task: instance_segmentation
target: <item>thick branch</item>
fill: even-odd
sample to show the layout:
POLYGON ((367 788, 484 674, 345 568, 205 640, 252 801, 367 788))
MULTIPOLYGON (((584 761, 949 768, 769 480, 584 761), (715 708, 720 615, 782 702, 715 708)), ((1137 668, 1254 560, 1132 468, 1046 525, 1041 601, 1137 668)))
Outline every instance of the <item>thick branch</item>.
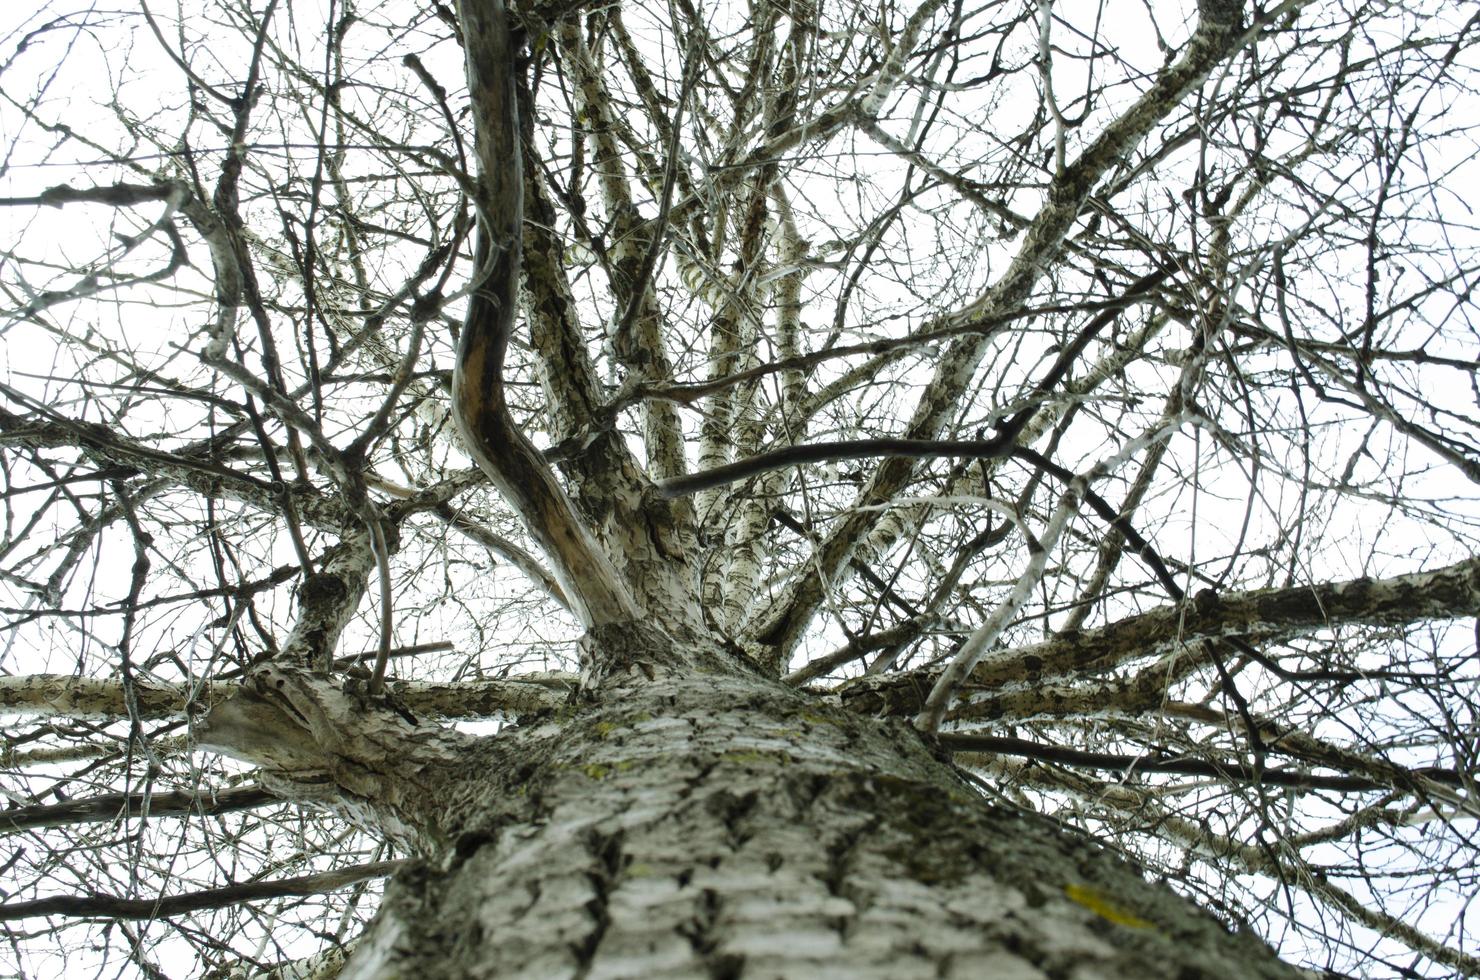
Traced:
MULTIPOLYGON (((1133 773, 1149 773, 1202 776, 1255 784, 1348 792, 1391 789, 1387 783, 1361 776, 1345 775, 1322 775, 1287 769, 1261 769, 1240 760, 1214 761, 1199 758, 1169 757, 1159 754, 1133 754, 1090 752, 1057 745, 1049 745, 1020 738, 959 733, 939 735, 940 744, 953 751, 974 752, 1019 756, 1078 767, 1133 773)), ((1414 771, 1416 775, 1450 786, 1463 787, 1466 781, 1454 770, 1428 767, 1414 771)))
MULTIPOLYGON (((415 715, 452 719, 524 714, 559 707, 577 683, 574 675, 542 675, 537 679, 480 680, 453 683, 391 682, 390 689, 403 706, 415 715)), ((121 682, 52 674, 37 674, 0 678, 0 713, 34 718, 61 717, 115 722, 129 717, 121 682)), ((134 691, 140 720, 169 718, 206 708, 234 695, 237 684, 195 685, 135 682, 134 691)))
MULTIPOLYGON (((1164 606, 1094 630, 1063 635, 1037 644, 994 652, 976 666, 967 685, 995 691, 1011 684, 1034 684, 1068 675, 1109 670, 1134 659, 1151 656, 1171 646, 1229 637, 1265 641, 1347 624, 1395 625, 1480 615, 1480 556, 1436 570, 1380 579, 1360 578, 1341 582, 1218 595, 1206 590, 1186 604, 1164 606)), ((865 677, 844 687, 843 697, 868 713, 912 714, 919 710, 921 693, 932 685, 942 668, 929 667, 881 677, 865 677)))
POLYGON ((661 482, 659 488, 664 497, 676 497, 735 482, 789 466, 856 459, 899 458, 920 459, 946 457, 977 459, 997 459, 1011 454, 1014 439, 1001 437, 988 440, 941 440, 898 438, 880 438, 813 443, 790 446, 710 469, 661 482))
POLYGON ((361 686, 342 687, 323 675, 268 664, 253 670, 230 698, 215 705, 195 726, 199 746, 258 766, 263 784, 285 799, 324 801, 340 807, 352 818, 378 827, 388 838, 410 848, 436 848, 447 844, 444 809, 426 807, 425 801, 443 799, 462 770, 450 761, 483 759, 472 765, 493 765, 498 749, 491 741, 438 726, 421 724, 393 697, 369 697, 361 686))
POLYGON ((505 400, 503 370, 506 349, 517 310, 523 211, 522 170, 514 76, 515 48, 502 0, 459 4, 480 176, 480 221, 476 252, 477 268, 457 354, 453 383, 454 416, 470 452, 549 556, 562 589, 584 626, 635 620, 641 613, 612 564, 574 510, 546 463, 510 417, 505 400))
POLYGON ((71 800, 59 804, 28 806, 0 811, 0 832, 45 828, 83 823, 107 822, 119 819, 168 816, 215 815, 247 809, 278 802, 278 798, 261 787, 242 787, 214 792, 180 791, 147 794, 137 793, 118 793, 71 800))
POLYGON ((125 207, 148 202, 169 200, 183 194, 184 188, 173 183, 143 184, 117 184, 77 188, 64 184, 47 188, 38 195, 26 197, 12 197, 0 198, 0 206, 28 206, 43 205, 59 208, 68 203, 97 203, 115 207, 125 207))

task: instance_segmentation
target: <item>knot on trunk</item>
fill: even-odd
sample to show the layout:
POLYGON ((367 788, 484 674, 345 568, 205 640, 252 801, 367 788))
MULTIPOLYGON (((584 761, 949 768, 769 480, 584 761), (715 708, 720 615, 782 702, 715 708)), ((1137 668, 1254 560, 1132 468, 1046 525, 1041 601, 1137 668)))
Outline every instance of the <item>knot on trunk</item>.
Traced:
POLYGON ((614 680, 630 680, 635 675, 649 682, 665 677, 688 677, 696 672, 753 675, 752 671, 733 653, 708 638, 692 635, 692 631, 675 624, 660 625, 652 619, 645 619, 593 625, 579 642, 582 669, 580 689, 591 695, 614 680))

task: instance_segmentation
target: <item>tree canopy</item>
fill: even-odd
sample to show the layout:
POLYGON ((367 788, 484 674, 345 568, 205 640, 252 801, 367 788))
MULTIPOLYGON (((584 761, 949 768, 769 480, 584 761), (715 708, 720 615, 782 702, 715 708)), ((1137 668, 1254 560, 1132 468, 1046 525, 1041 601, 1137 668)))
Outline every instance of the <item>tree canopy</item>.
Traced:
POLYGON ((390 697, 413 722, 481 732, 557 709, 581 683, 580 635, 606 624, 692 606, 691 624, 771 675, 864 715, 903 718, 948 752, 988 798, 1082 828, 1298 963, 1385 976, 1475 973, 1480 644, 1480 391, 1476 310, 1480 12, 1449 2, 1158 0, 825 3, 821 0, 517 3, 503 47, 482 18, 499 4, 254 0, 116 9, 57 1, 6 13, 0 60, 0 502, 0 710, 5 711, 3 896, 10 964, 21 975, 218 975, 277 968, 353 941, 405 851, 326 810, 281 802, 250 766, 195 750, 198 719, 261 663, 298 663, 390 697), (692 569, 693 594, 667 571, 692 569))

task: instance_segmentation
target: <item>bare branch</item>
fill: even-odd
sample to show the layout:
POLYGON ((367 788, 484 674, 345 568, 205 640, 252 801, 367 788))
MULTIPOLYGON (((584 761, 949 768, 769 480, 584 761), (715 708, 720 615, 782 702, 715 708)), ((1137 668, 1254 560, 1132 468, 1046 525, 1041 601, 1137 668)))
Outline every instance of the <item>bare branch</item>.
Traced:
POLYGON ((238 884, 204 891, 146 899, 125 899, 109 896, 59 896, 23 902, 0 904, 0 920, 9 921, 32 917, 53 916, 149 920, 232 906, 241 903, 297 896, 311 896, 341 889, 365 880, 392 875, 407 863, 402 860, 390 860, 337 869, 328 872, 285 879, 238 884))
POLYGON ((279 802, 278 798, 260 787, 247 786, 213 791, 179 791, 104 795, 70 800, 58 804, 26 806, 0 810, 0 831, 21 831, 84 823, 106 822, 149 817, 202 815, 207 816, 254 808, 279 802))

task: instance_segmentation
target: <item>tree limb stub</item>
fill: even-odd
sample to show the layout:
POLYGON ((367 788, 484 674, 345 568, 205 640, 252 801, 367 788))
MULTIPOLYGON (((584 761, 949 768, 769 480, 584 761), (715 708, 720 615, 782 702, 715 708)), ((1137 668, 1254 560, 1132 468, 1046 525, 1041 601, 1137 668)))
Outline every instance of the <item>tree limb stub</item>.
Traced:
MULTIPOLYGON (((556 708, 563 703, 578 682, 573 675, 543 675, 538 680, 494 679, 448 683, 392 682, 390 688, 397 701, 418 717, 475 718, 523 714, 556 708)), ((36 674, 0 678, 0 713, 33 718, 64 718, 115 721, 129 717, 122 682, 53 674, 36 674)), ((201 688, 185 684, 165 683, 136 679, 133 690, 139 719, 146 720, 174 717, 226 700, 236 691, 236 684, 216 684, 201 688)))
POLYGON ((402 817, 447 790, 445 761, 480 743, 480 738, 424 724, 352 687, 344 689, 326 677, 298 669, 267 665, 253 670, 231 698, 216 705, 196 726, 200 747, 262 767, 262 783, 286 799, 335 801, 354 815, 362 805, 374 808, 383 832, 408 844, 416 833, 422 841, 428 840, 425 827, 414 832, 402 817))

